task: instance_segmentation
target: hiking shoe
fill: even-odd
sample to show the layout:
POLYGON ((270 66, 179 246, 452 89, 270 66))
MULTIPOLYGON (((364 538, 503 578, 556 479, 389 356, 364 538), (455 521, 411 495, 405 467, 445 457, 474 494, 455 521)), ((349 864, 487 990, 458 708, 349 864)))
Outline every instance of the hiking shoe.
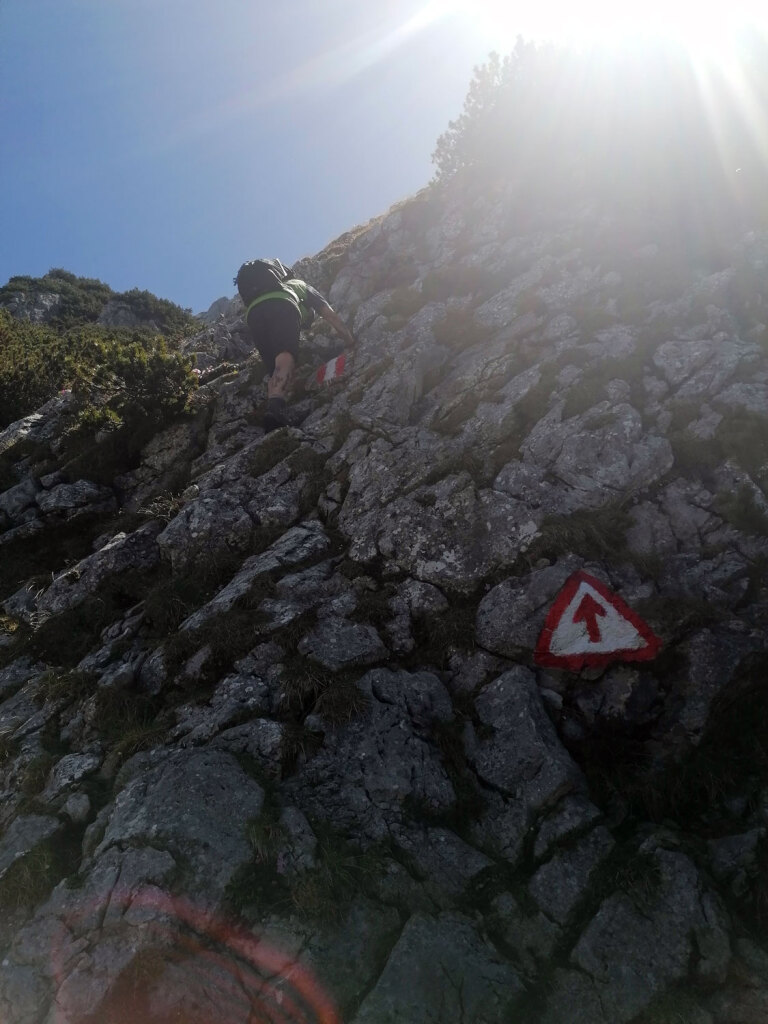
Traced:
POLYGON ((289 420, 286 399, 278 398, 272 398, 268 400, 268 408, 263 420, 263 426, 266 433, 289 425, 289 420))

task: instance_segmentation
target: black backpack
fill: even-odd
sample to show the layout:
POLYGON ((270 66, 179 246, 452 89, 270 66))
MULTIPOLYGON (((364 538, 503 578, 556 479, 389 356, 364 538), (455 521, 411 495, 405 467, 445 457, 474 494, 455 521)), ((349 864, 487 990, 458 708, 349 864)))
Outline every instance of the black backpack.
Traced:
POLYGON ((281 282, 290 278, 290 273, 277 258, 250 260, 241 266, 234 280, 241 298, 246 306, 262 295, 272 291, 280 290, 281 282))

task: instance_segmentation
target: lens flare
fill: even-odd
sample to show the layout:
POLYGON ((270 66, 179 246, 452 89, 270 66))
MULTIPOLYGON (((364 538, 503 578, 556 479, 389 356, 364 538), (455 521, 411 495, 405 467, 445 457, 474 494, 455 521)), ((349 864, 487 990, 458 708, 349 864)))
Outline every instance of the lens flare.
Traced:
POLYGON ((170 1020, 182 1024, 267 1024, 342 1024, 334 1003, 311 972, 293 956, 273 945, 267 936, 254 933, 150 886, 138 891, 112 892, 96 905, 86 905, 61 920, 52 937, 51 973, 55 988, 55 1007, 49 1020, 54 1024, 82 1024, 98 1020, 100 1024, 167 1024, 170 1020), (94 945, 84 937, 101 921, 100 940, 94 945), (120 963, 119 974, 112 966, 120 963))

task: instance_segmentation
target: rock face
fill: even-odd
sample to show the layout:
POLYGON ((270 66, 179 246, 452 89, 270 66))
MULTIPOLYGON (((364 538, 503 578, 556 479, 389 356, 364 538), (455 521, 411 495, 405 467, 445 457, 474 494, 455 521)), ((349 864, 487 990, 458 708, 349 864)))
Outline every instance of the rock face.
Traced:
MULTIPOLYGON (((768 237, 733 229, 724 271, 683 268, 662 234, 627 246, 622 226, 585 209, 530 227, 512 185, 491 192, 431 188, 294 268, 326 293, 358 334, 359 344, 342 381, 318 387, 312 370, 336 350, 317 328, 305 343, 290 427, 266 436, 252 415, 263 397, 241 332, 239 300, 218 299, 183 346, 203 372, 192 410, 150 438, 114 479, 61 463, 59 440, 77 420, 77 398, 66 393, 0 432, 0 1018, 4 1024, 264 1020, 569 1024, 754 1024, 768 1015, 768 950, 764 942, 768 772, 764 682, 768 635, 768 358, 763 293, 768 237), (582 671, 542 665, 536 649, 552 608, 575 573, 595 578, 662 641, 654 660, 586 659, 582 671)), ((571 608, 573 642, 605 654, 602 610, 592 602, 571 608)), ((34 320, 53 314, 56 296, 21 297, 11 312, 34 320)), ((103 322, 129 323, 116 301, 103 322)))

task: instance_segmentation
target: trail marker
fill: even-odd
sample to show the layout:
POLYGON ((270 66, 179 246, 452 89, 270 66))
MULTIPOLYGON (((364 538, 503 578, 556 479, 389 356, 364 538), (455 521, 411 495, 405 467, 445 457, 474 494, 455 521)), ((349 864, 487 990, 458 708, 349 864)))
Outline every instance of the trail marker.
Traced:
POLYGON ((539 665, 577 671, 586 666, 603 666, 617 660, 630 661, 652 660, 659 652, 661 641, 650 628, 621 598, 595 577, 580 571, 569 577, 550 610, 536 648, 535 659, 539 665))
POLYGON ((329 382, 341 376, 344 370, 346 363, 346 355, 343 353, 323 365, 317 370, 316 379, 318 383, 329 382))

